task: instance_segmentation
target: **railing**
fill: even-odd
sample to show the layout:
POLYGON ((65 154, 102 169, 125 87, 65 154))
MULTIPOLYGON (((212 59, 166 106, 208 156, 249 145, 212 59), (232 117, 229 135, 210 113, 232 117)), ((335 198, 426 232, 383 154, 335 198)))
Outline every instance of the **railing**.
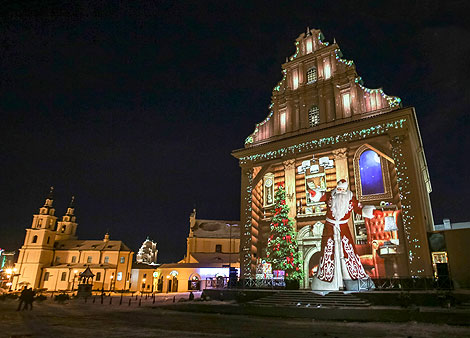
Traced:
POLYGON ((250 278, 246 279, 234 280, 230 281, 228 277, 219 277, 216 279, 206 279, 205 288, 225 288, 242 289, 246 288, 259 289, 283 289, 286 285, 284 280, 274 279, 252 279, 250 278))
POLYGON ((453 289, 453 283, 451 279, 447 276, 436 278, 383 278, 373 279, 375 286, 376 290, 385 290, 383 291, 392 290, 433 290, 438 289, 445 290, 449 290, 453 289))

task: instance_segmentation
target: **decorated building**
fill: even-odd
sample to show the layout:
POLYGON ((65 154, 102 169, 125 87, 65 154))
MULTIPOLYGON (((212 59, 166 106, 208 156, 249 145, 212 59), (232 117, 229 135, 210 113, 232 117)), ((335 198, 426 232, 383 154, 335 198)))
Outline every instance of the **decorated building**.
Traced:
POLYGON ((39 213, 34 215, 31 227, 27 228, 24 243, 19 252, 18 260, 15 265, 16 271, 13 280, 13 289, 17 290, 26 285, 35 289, 39 288, 51 291, 76 289, 79 276, 88 266, 94 274, 93 285, 93 290, 129 290, 133 252, 121 241, 110 240, 109 235, 105 235, 103 240, 79 240, 76 235, 78 223, 75 214, 74 197, 61 221, 57 221, 53 204, 53 191, 51 187, 51 191, 47 197, 44 206, 39 209, 39 213))
POLYGON ((157 264, 157 256, 158 254, 157 243, 153 242, 148 236, 147 238, 143 243, 136 256, 136 262, 139 263, 148 264, 152 265, 153 264, 157 264))
POLYGON ((295 53, 282 64, 282 79, 272 90, 272 99, 266 119, 256 125, 254 132, 246 138, 244 148, 232 151, 241 166, 241 219, 240 252, 241 278, 254 278, 257 260, 266 258, 268 242, 271 232, 270 225, 275 214, 275 194, 279 183, 283 182, 290 217, 293 221, 304 274, 302 286, 307 288, 318 266, 322 232, 325 220, 326 203, 313 200, 307 192, 310 187, 325 192, 334 188, 340 179, 345 179, 361 204, 372 205, 383 211, 383 216, 372 219, 351 216, 349 227, 361 261, 367 273, 373 278, 398 277, 432 277, 432 265, 428 249, 427 232, 434 229, 429 196, 431 188, 427 166, 414 107, 403 108, 399 98, 385 94, 383 89, 368 89, 358 74, 354 62, 345 59, 337 43, 328 43, 320 30, 309 29, 295 40, 295 53))

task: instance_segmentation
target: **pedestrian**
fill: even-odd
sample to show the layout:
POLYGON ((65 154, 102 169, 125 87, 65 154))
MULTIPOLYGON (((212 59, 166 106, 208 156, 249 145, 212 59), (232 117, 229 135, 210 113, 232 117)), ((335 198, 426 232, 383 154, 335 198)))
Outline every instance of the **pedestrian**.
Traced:
POLYGON ((29 305, 29 310, 32 310, 33 306, 34 299, 35 295, 35 291, 31 288, 28 288, 26 292, 25 291, 25 295, 24 304, 25 302, 24 309, 22 310, 27 310, 29 305))
POLYGON ((17 311, 19 311, 21 310, 23 305, 25 302, 25 297, 27 292, 27 288, 28 287, 24 286, 20 294, 19 298, 19 302, 18 306, 17 311))

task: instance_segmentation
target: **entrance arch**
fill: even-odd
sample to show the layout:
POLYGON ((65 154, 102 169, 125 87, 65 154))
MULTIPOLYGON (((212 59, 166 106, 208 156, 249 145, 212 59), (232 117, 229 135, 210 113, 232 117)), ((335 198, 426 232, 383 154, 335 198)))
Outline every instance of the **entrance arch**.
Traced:
POLYGON ((318 256, 319 260, 319 253, 321 249, 321 241, 323 229, 324 224, 319 221, 313 225, 309 225, 305 226, 298 232, 297 236, 297 240, 299 248, 300 253, 303 261, 303 267, 304 277, 301 283, 300 288, 310 288, 311 283, 310 270, 310 264, 314 264, 318 256))

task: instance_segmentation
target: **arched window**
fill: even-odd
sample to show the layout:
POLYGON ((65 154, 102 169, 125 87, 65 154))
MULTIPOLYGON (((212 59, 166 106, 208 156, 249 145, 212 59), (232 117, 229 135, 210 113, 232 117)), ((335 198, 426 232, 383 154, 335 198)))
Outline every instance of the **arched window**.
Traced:
POLYGON ((34 235, 32 239, 32 243, 37 243, 38 237, 37 235, 34 235))
POLYGON ((320 117, 319 108, 316 106, 312 106, 309 111, 308 115, 309 121, 309 126, 312 127, 318 125, 320 122, 320 117))
POLYGON ((313 67, 308 70, 306 76, 307 74, 307 84, 313 83, 317 81, 317 69, 314 67, 313 67))
POLYGON ((359 161, 359 165, 361 184, 362 195, 382 194, 385 192, 382 171, 382 167, 380 158, 378 154, 372 150, 365 150, 360 156, 359 161))
POLYGON ((365 144, 358 148, 354 157, 354 172, 356 184, 356 192, 357 196, 360 201, 377 200, 382 200, 392 198, 392 193, 387 159, 386 159, 381 155, 380 150, 374 151, 376 150, 369 145, 365 144))

